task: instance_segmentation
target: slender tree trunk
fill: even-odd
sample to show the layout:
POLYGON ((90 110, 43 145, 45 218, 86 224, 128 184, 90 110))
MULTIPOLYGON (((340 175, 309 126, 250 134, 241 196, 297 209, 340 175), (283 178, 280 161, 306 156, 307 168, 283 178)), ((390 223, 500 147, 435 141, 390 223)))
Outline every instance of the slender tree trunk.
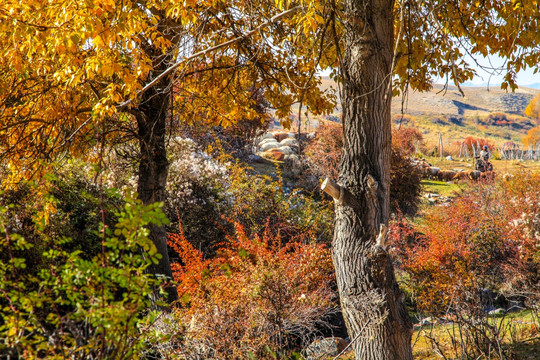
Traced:
MULTIPOLYGON (((171 102, 171 81, 170 77, 164 77, 156 86, 144 93, 136 114, 141 155, 139 169, 138 189, 139 197, 145 205, 165 200, 165 188, 167 180, 169 163, 167 159, 165 141, 167 126, 167 118, 169 114, 171 102)), ((151 267, 149 271, 157 275, 163 275, 172 279, 172 275, 167 246, 167 234, 163 226, 149 225, 150 237, 161 256, 159 263, 151 267)), ((177 290, 173 285, 165 289, 168 295, 166 299, 170 302, 178 299, 177 290)), ((155 70, 156 74, 165 69, 168 62, 158 56, 159 64, 155 70)))
POLYGON ((338 182, 342 190, 336 205, 335 231, 333 241, 333 255, 342 308, 350 337, 354 339, 353 348, 358 359, 398 360, 403 359, 412 359, 411 343, 412 325, 403 302, 402 295, 396 281, 392 263, 385 249, 386 231, 379 232, 381 224, 387 225, 389 217, 390 156, 391 136, 391 119, 390 115, 391 93, 389 85, 393 58, 393 0, 346 0, 344 6, 346 33, 346 44, 342 67, 343 75, 343 120, 344 142, 338 182))

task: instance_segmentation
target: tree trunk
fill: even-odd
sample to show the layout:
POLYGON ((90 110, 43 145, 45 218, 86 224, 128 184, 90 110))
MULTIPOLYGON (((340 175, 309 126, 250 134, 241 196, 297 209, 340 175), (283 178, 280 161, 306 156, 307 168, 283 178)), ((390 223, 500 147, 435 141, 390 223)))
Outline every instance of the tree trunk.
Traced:
POLYGON ((411 343, 412 325, 403 302, 402 295, 396 281, 392 264, 385 247, 386 231, 378 232, 382 224, 387 225, 389 217, 389 205, 391 126, 390 108, 391 102, 391 90, 390 86, 393 55, 393 0, 346 0, 344 6, 344 21, 346 29, 345 50, 342 66, 343 78, 343 120, 344 142, 338 182, 342 189, 336 204, 335 231, 333 241, 333 255, 342 308, 356 358, 385 360, 412 359, 411 343))
MULTIPOLYGON (((165 200, 165 189, 168 173, 168 163, 165 144, 167 125, 167 118, 169 114, 171 102, 171 81, 169 77, 164 77, 160 82, 143 94, 140 104, 136 112, 141 155, 139 169, 138 189, 139 197, 144 204, 149 204, 165 200)), ((163 226, 149 225, 150 237, 161 256, 160 262, 149 269, 152 274, 163 275, 172 279, 172 275, 167 246, 167 234, 163 226)), ((167 295, 167 301, 171 302, 178 299, 176 286, 170 286, 166 288, 167 295)), ((158 74, 165 69, 168 62, 163 59, 158 58, 160 64, 153 74, 158 74)))

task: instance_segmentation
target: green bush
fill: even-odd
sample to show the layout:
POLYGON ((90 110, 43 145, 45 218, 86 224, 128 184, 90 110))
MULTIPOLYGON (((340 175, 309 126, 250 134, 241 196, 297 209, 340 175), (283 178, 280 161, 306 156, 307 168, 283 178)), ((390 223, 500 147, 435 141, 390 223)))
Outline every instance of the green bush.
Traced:
POLYGON ((37 244, 31 244, 21 235, 8 231, 8 226, 12 221, 10 209, 14 206, 5 206, 0 209, 0 223, 2 231, 0 238, 0 250, 8 259, 0 264, 0 356, 17 359, 43 358, 54 359, 138 359, 152 340, 150 332, 140 330, 150 326, 153 317, 148 314, 151 303, 151 295, 161 282, 145 272, 148 266, 158 261, 158 254, 148 235, 147 224, 161 225, 167 220, 160 209, 161 204, 144 206, 136 199, 128 197, 122 210, 116 213, 118 221, 114 227, 101 227, 101 252, 88 259, 81 250, 65 251, 66 245, 74 241, 59 234, 51 234, 51 238, 41 238, 37 244), (23 255, 44 243, 49 247, 41 252, 43 266, 35 273, 26 269, 35 266, 23 255))

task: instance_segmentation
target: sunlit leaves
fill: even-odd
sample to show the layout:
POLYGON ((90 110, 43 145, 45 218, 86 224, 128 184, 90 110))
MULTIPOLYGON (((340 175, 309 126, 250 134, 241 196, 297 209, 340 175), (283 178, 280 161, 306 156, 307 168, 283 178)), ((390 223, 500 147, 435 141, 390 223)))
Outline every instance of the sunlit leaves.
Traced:
POLYGON ((77 1, 53 0, 46 2, 7 0, 0 5, 0 145, 14 167, 19 169, 39 159, 47 161, 67 151, 75 155, 85 155, 92 151, 99 133, 107 132, 111 138, 126 131, 115 126, 122 112, 138 108, 142 89, 164 69, 176 62, 175 71, 164 79, 168 84, 165 89, 157 85, 159 91, 172 91, 175 99, 173 112, 180 121, 204 121, 225 126, 242 120, 262 117, 254 109, 253 91, 262 92, 286 126, 293 104, 301 102, 316 114, 331 111, 334 101, 333 94, 318 90, 317 66, 332 63, 332 54, 317 58, 321 32, 325 25, 325 5, 314 2, 302 2, 302 11, 294 12, 277 23, 259 27, 281 11, 297 6, 291 2, 256 1, 127 1, 103 0, 81 2, 77 1), (184 61, 196 52, 204 52, 199 56, 184 61), (242 39, 222 47, 218 47, 233 39, 242 39), (250 36, 242 37, 258 28, 250 36))
POLYGON ((501 67, 496 69, 485 65, 486 70, 493 73, 497 70, 505 75, 503 88, 515 88, 515 75, 521 68, 537 66, 540 54, 536 49, 540 41, 540 35, 532 28, 538 28, 539 18, 537 1, 502 1, 494 0, 486 2, 454 1, 435 1, 422 2, 396 2, 394 11, 396 20, 395 35, 397 46, 397 60, 395 74, 399 76, 394 82, 394 86, 403 89, 407 84, 417 89, 426 90, 431 87, 431 81, 437 77, 452 83, 459 84, 471 79, 475 73, 476 64, 474 59, 482 61, 483 56, 495 55, 509 60, 501 67), (464 55, 471 56, 464 59, 464 55))

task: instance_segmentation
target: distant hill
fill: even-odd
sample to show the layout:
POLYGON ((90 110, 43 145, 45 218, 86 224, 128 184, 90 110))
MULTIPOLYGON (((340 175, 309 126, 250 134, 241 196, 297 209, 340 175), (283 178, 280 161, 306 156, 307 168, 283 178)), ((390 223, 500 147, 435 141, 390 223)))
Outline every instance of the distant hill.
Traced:
MULTIPOLYGON (((456 86, 450 86, 445 88, 441 85, 434 85, 433 90, 426 92, 419 92, 410 90, 404 97, 394 97, 392 104, 392 112, 395 120, 402 112, 405 116, 403 121, 405 125, 413 126, 421 129, 426 138, 438 138, 438 133, 442 132, 448 141, 456 141, 467 136, 488 138, 495 142, 500 143, 511 140, 520 143, 527 130, 536 125, 533 120, 524 117, 524 110, 533 97, 540 93, 540 89, 529 87, 520 87, 514 92, 501 90, 499 86, 463 86, 464 97, 456 86)), ((323 78, 321 87, 337 89, 337 84, 329 78, 323 78)), ((334 112, 334 117, 339 118, 342 111, 339 103, 334 112)))
MULTIPOLYGON (((477 86, 473 87, 467 86, 462 87, 465 96, 462 96, 457 87, 451 86, 445 89, 442 85, 435 84, 432 90, 427 92, 419 92, 410 90, 405 97, 394 97, 392 105, 392 113, 400 114, 403 105, 403 113, 415 116, 430 115, 447 115, 468 116, 487 115, 494 112, 504 112, 509 114, 522 115, 524 110, 532 98, 540 92, 540 84, 531 84, 539 88, 527 87, 520 87, 514 92, 501 90, 499 86, 477 86)), ((325 76, 322 81, 322 88, 337 88, 337 83, 325 76)), ((340 105, 335 112, 341 113, 340 105)))
POLYGON ((539 89, 540 91, 540 83, 532 83, 534 84, 530 84, 523 86, 526 87, 530 88, 539 89))
POLYGON ((496 87, 462 87, 464 97, 459 91, 457 87, 451 86, 445 89, 442 85, 434 85, 433 89, 428 92, 409 91, 405 98, 397 97, 393 99, 392 110, 393 113, 400 113, 402 104, 404 104, 404 113, 412 115, 442 115, 471 116, 486 115, 496 112, 503 112, 508 114, 523 115, 526 107, 530 101, 540 90, 529 88, 519 88, 514 92, 508 92, 496 87))

